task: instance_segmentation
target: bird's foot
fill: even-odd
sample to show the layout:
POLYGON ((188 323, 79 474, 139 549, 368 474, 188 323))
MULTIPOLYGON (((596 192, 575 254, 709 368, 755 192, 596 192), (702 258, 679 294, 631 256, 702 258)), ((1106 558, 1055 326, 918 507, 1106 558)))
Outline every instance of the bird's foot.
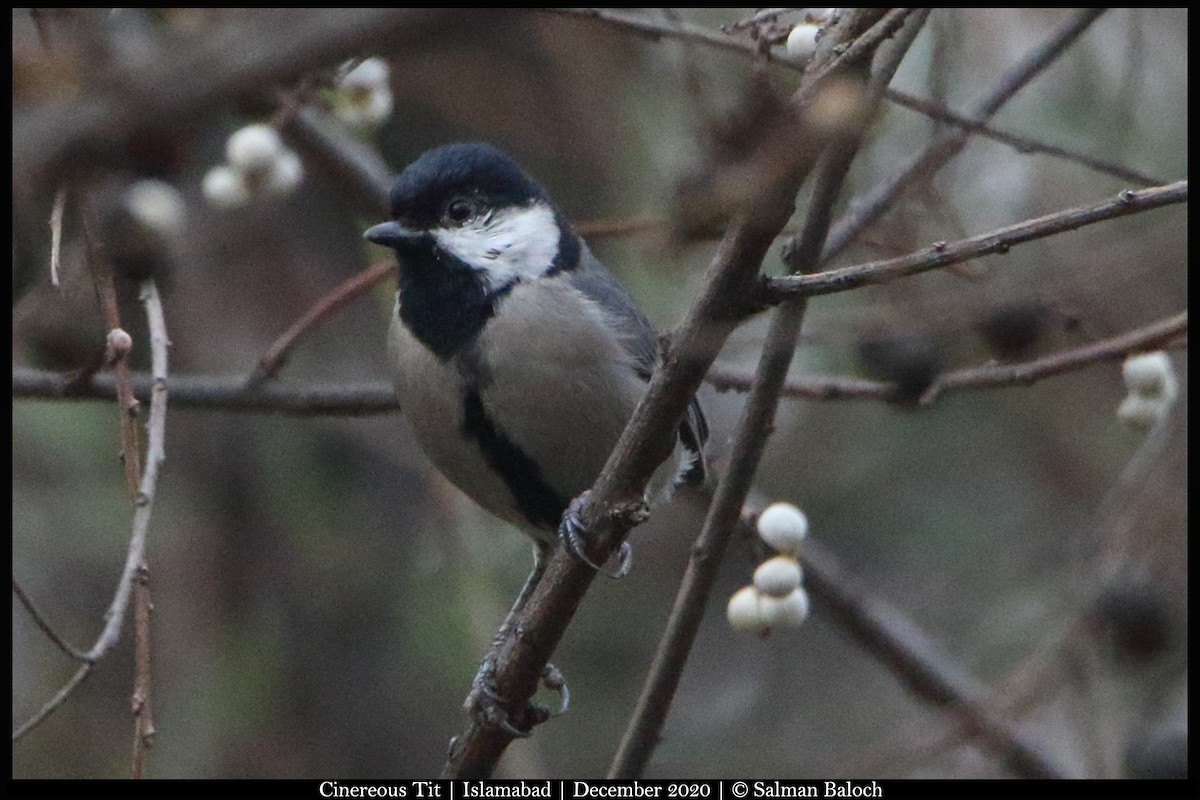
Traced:
POLYGON ((566 547, 575 557, 595 570, 611 578, 617 579, 625 577, 630 571, 632 566, 632 549, 628 542, 623 541, 615 556, 617 564, 613 571, 606 571, 603 566, 596 564, 586 553, 586 529, 581 520, 580 513, 590 494, 589 490, 572 500, 564 514, 557 533, 566 547))
POLYGON ((508 704, 498 693, 494 680, 495 664, 491 659, 485 659, 472 683, 472 688, 464 704, 466 711, 476 723, 499 729, 516 738, 525 738, 531 735, 533 728, 566 711, 569 705, 569 694, 563 673, 551 664, 546 664, 541 677, 543 686, 558 693, 560 698, 559 707, 555 712, 534 703, 527 703, 519 713, 514 714, 508 709, 508 704))

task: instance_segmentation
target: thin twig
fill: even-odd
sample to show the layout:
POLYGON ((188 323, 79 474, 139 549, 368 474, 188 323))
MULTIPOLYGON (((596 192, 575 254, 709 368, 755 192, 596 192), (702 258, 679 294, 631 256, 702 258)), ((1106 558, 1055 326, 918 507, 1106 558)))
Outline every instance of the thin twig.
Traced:
POLYGON ((794 8, 769 8, 763 9, 748 17, 735 22, 723 28, 729 32, 742 30, 754 27, 761 23, 774 21, 780 16, 790 13, 799 13, 802 9, 794 8))
MULTIPOLYGON (((17 741, 42 722, 52 713, 65 702, 90 674, 95 664, 94 660, 85 660, 68 681, 34 714, 14 730, 12 737, 13 742, 17 741)), ((87 654, 90 658, 91 653, 87 654)))
MULTIPOLYGON (((191 376, 173 375, 169 382, 173 406, 180 408, 259 413, 274 413, 304 416, 364 416, 396 412, 400 410, 394 387, 383 381, 298 386, 273 383, 251 390, 246 388, 247 377, 191 376)), ((115 395, 115 380, 111 374, 98 374, 81 383, 74 382, 74 376, 23 367, 13 367, 13 398, 69 400, 112 399, 115 395)), ((149 375, 137 374, 133 382, 135 396, 144 400, 150 399, 153 382, 149 375)))
POLYGON ((664 215, 642 215, 633 217, 613 218, 603 218, 578 222, 574 226, 577 233, 584 238, 590 240, 623 236, 666 228, 670 223, 668 218, 664 215))
POLYGON ((64 184, 55 193, 49 221, 51 237, 50 266, 50 275, 52 287, 60 287, 60 279, 59 275, 60 269, 62 230, 64 213, 67 196, 67 189, 64 184))
MULTIPOLYGON (((401 410, 392 386, 385 382, 293 386, 273 384, 252 391, 245 388, 246 380, 240 377, 174 376, 169 381, 174 407, 229 412, 276 413, 303 416, 364 416, 395 413, 401 410)), ((1027 385, 1047 377, 1154 348, 1186 349, 1186 317, 1181 325, 1176 317, 1163 322, 1079 348, 1070 349, 1017 365, 990 365, 946 373, 940 378, 947 383, 938 393, 1027 385)), ((111 400, 116 394, 112 375, 96 375, 84 384, 73 383, 72 376, 15 365, 11 374, 14 399, 69 400, 111 400)), ((781 393, 787 397, 826 401, 857 399, 891 400, 896 396, 896 387, 889 383, 849 377, 810 377, 785 383, 781 393)), ((754 376, 717 366, 708 373, 706 380, 720 391, 749 391, 754 376)), ((148 401, 153 379, 142 373, 133 375, 134 396, 148 401)))
MULTIPOLYGON (((723 556, 734 531, 771 431, 778 399, 798 340, 806 306, 806 297, 792 300, 778 308, 765 341, 755 383, 735 432, 728 466, 718 485, 677 595, 666 627, 638 701, 607 777, 627 779, 641 777, 658 743, 686 663, 705 612, 723 556)), ((845 134, 824 154, 814 176, 814 189, 801 239, 808 255, 802 268, 816 268, 835 202, 867 125, 874 119, 882 93, 925 21, 927 9, 916 13, 870 82, 859 127, 845 134)), ((873 50, 860 51, 857 72, 868 73, 873 50)), ((895 25, 894 11, 875 27, 895 25)), ((872 40, 865 34, 857 42, 872 40)))
MULTIPOLYGON (((120 420, 121 442, 121 457, 127 489, 131 503, 135 501, 140 472, 140 449, 135 421, 139 405, 133 394, 130 368, 126 357, 118 357, 112 366, 115 379, 120 420)), ((80 205, 86 251, 105 325, 108 333, 122 329, 112 265, 101 250, 101 243, 98 237, 99 227, 91 200, 85 197, 80 205)), ((106 336, 106 353, 111 340, 106 336)))
MULTIPOLYGON (((1187 311, 1122 334, 1083 346, 1059 351, 1031 361, 1013 364, 991 364, 947 372, 936 378, 920 400, 920 406, 927 407, 945 394, 980 389, 1028 386, 1038 381, 1101 363, 1124 359, 1132 354, 1162 348, 1186 346, 1187 311)), ((782 389, 783 396, 822 401, 854 399, 895 400, 898 390, 894 384, 857 378, 833 377, 808 377, 787 382, 782 389)), ((720 391, 749 391, 753 383, 753 375, 715 367, 708 375, 708 381, 720 391)))
POLYGON ((495 11, 475 9, 306 9, 298 10, 269 10, 250 19, 239 17, 240 29, 220 31, 199 44, 173 49, 151 69, 123 72, 104 84, 113 88, 46 103, 13 116, 13 186, 29 186, 64 167, 121 162, 122 147, 148 131, 178 128, 246 93, 260 93, 267 87, 377 47, 400 51, 421 45, 447 30, 470 29, 488 24, 495 11))
MULTIPOLYGON (((113 365, 117 388, 118 404, 121 414, 122 461, 131 503, 136 510, 141 500, 139 481, 144 476, 139 465, 140 455, 137 431, 135 422, 138 405, 133 393, 131 373, 126 356, 129 349, 114 350, 111 334, 121 328, 112 264, 101 250, 102 243, 97 237, 98 227, 92 202, 85 197, 81 205, 85 240, 93 276, 109 335, 106 339, 106 363, 113 365)), ((149 698, 139 699, 141 674, 136 674, 134 690, 134 739, 131 775, 135 778, 141 777, 144 767, 143 713, 149 715, 149 698)), ((149 642, 141 637, 149 632, 140 625, 135 627, 135 649, 138 653, 149 648, 149 642)), ((143 601, 149 603, 143 592, 135 594, 136 618, 149 615, 148 607, 140 607, 143 601)), ((147 572, 143 547, 135 567, 139 574, 147 572)), ((122 582, 134 580, 134 576, 123 576, 122 582)), ((134 547, 135 533, 131 538, 130 553, 134 547)), ((122 619, 126 611, 123 606, 118 613, 122 619)))
POLYGON ((930 642, 892 610, 855 585, 844 573, 834 558, 816 542, 806 542, 803 558, 806 586, 818 602, 823 601, 840 626, 852 633, 859 642, 892 671, 910 691, 927 701, 946 708, 991 748, 1004 755, 1006 764, 1018 775, 1029 778, 1062 777, 1062 771, 1013 727, 995 716, 984 704, 985 691, 960 667, 952 665, 937 653, 930 642))
MULTIPOLYGON (((786 382, 780 391, 784 397, 821 401, 834 401, 860 399, 889 400, 895 396, 896 386, 891 383, 852 377, 830 376, 807 376, 786 382)), ((713 368, 707 377, 708 382, 719 391, 749 392, 754 382, 754 373, 724 368, 718 365, 713 368)))
MULTIPOLYGON (((969 139, 969 130, 948 129, 938 136, 895 178, 873 191, 867 198, 852 204, 853 210, 840 219, 829 235, 824 256, 825 261, 832 260, 865 229, 881 217, 894 203, 903 191, 916 182, 930 177, 963 148, 969 139)), ((1027 54, 976 106, 971 116, 978 121, 985 121, 995 114, 999 109, 1060 56, 1103 13, 1104 9, 1084 9, 1060 28, 1050 39, 1027 54)))
POLYGON ((857 265, 814 274, 765 279, 762 302, 767 303, 779 302, 788 297, 811 296, 850 290, 866 285, 880 283, 930 270, 943 268, 985 255, 1006 253, 1013 246, 1111 219, 1188 201, 1188 180, 1143 190, 1125 190, 1112 199, 1096 205, 1064 210, 1002 228, 988 233, 951 243, 939 242, 927 249, 901 257, 857 265))
POLYGON ((939 103, 924 99, 896 90, 889 90, 887 98, 896 104, 941 122, 952 124, 977 135, 1005 144, 1024 154, 1035 153, 1049 156, 1076 163, 1094 171, 1109 175, 1142 186, 1152 186, 1166 182, 1124 165, 1021 135, 1001 130, 957 113, 939 103))
MULTIPOLYGON (((646 17, 594 8, 544 8, 544 12, 593 20, 627 32, 635 33, 655 41, 665 38, 675 38, 703 44, 740 55, 783 63, 787 62, 770 56, 769 52, 762 52, 753 41, 727 35, 688 23, 663 23, 646 17)), ((803 69, 794 64, 788 64, 794 68, 803 69)))
POLYGON ((983 388, 1001 386, 1024 386, 1044 378, 1054 376, 1098 362, 1121 359, 1132 353, 1153 349, 1187 331, 1188 315, 1185 311, 1162 321, 1122 335, 1022 364, 1006 365, 993 365, 957 371, 938 377, 919 400, 922 405, 930 404, 943 394, 964 388, 983 388))
POLYGON ((274 377, 284 365, 292 350, 301 337, 355 298, 391 275, 394 269, 394 261, 377 263, 352 277, 321 297, 274 342, 259 360, 256 368, 247 381, 247 389, 252 389, 268 379, 274 377))
POLYGON ((150 635, 150 624, 152 608, 149 584, 150 580, 149 571, 144 562, 138 569, 134 578, 135 667, 134 690, 131 699, 131 708, 135 721, 131 775, 134 779, 143 777, 147 750, 153 745, 155 730, 153 718, 151 686, 152 682, 150 635))
MULTIPOLYGON (((674 24, 663 23, 653 19, 625 13, 599 9, 549 8, 542 11, 589 19, 657 41, 663 38, 677 38, 758 60, 766 60, 783 68, 802 72, 803 64, 761 49, 758 43, 746 38, 727 35, 685 22, 674 24)), ((1024 153, 1039 153, 1067 160, 1097 171, 1115 176, 1140 185, 1162 183, 1129 167, 1025 136, 997 130, 983 123, 977 116, 960 114, 938 105, 889 88, 885 99, 937 120, 1009 145, 1024 153)))
MULTIPOLYGON (((143 296, 150 324, 153 386, 151 392, 145 469, 135 487, 131 533, 124 566, 112 600, 104 615, 105 625, 90 649, 82 656, 85 662, 65 685, 37 712, 15 729, 12 737, 15 742, 41 723, 66 701, 119 639, 123 622, 129 608, 135 579, 139 571, 145 568, 145 546, 160 467, 164 457, 164 448, 167 390, 167 341, 158 294, 149 280, 143 287, 143 296)), ((139 740, 153 735, 147 695, 144 703, 145 718, 139 713, 136 725, 139 740)), ((103 277, 106 268, 93 247, 98 263, 96 272, 103 277)), ((127 387, 118 390, 118 394, 131 393, 132 380, 127 387)), ((138 648, 148 646, 138 642, 138 648)), ((85 213, 85 230, 88 221, 85 213)))
POLYGON ((12 583, 13 592, 26 610, 33 621, 51 641, 57 647, 72 660, 87 661, 86 654, 70 645, 59 635, 37 609, 14 577, 12 583))
POLYGON ((130 549, 137 548, 140 556, 133 579, 135 583, 135 682, 131 704, 135 719, 132 778, 142 777, 147 750, 153 745, 155 733, 151 697, 151 662, 150 621, 152 610, 149 588, 150 575, 145 558, 145 543, 160 468, 165 458, 165 442, 169 343, 161 299, 154 281, 150 279, 143 282, 140 296, 146 310, 150 342, 153 383, 151 394, 145 471, 142 475, 134 515, 130 549))
POLYGON ((331 119, 331 115, 302 101, 294 92, 278 92, 277 99, 283 110, 279 129, 304 160, 305 167, 324 174, 359 214, 371 217, 385 215, 389 211, 390 171, 377 151, 352 138, 344 126, 331 119))

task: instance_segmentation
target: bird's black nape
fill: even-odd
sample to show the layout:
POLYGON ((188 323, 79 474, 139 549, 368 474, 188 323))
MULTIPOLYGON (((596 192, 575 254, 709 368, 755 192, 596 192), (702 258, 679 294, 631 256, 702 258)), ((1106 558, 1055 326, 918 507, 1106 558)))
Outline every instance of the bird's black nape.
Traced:
POLYGON ((449 201, 457 197, 473 196, 493 207, 522 206, 537 200, 549 201, 548 197, 507 154, 490 144, 476 142, 448 144, 426 151, 406 168, 397 179, 390 193, 393 217, 415 227, 428 228, 437 222, 449 201))

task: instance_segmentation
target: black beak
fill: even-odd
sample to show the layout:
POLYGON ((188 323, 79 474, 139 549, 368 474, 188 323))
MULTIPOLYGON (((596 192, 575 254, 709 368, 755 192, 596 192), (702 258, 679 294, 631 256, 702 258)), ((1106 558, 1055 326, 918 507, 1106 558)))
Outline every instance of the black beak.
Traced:
POLYGON ((373 226, 364 232, 364 238, 374 243, 396 249, 414 245, 425 237, 425 233, 408 228, 395 221, 390 221, 373 226))

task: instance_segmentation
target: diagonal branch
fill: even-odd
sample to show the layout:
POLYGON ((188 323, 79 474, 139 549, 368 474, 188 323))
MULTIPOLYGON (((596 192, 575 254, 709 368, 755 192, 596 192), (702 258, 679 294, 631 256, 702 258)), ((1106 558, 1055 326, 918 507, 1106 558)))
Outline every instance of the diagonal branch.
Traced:
MULTIPOLYGON (((669 619, 640 696, 609 773, 610 778, 635 778, 641 776, 659 741, 687 659, 695 641, 725 551, 732 536, 771 431, 781 389, 799 337, 806 308, 806 298, 798 297, 781 306, 772 320, 753 386, 734 435, 728 466, 718 485, 700 534, 697 539, 669 619)), ((890 82, 929 13, 921 10, 911 19, 870 81, 859 126, 845 134, 825 152, 815 175, 813 195, 800 239, 807 255, 801 263, 802 270, 816 267, 834 206, 863 134, 875 116, 884 87, 890 82)), ((869 72, 869 60, 863 58, 856 66, 860 75, 869 72)))
MULTIPOLYGON (((833 259, 865 229, 879 219, 894 203, 905 189, 917 182, 929 178, 963 148, 969 139, 970 132, 962 129, 948 129, 939 135, 893 180, 879 187, 867 197, 853 205, 854 211, 845 215, 834 227, 829 235, 824 256, 825 261, 833 259)), ((1084 9, 1057 30, 1050 39, 1027 54, 976 106, 971 116, 981 122, 986 121, 1069 48, 1102 13, 1105 9, 1084 9)))
POLYGON ((876 599, 847 576, 832 555, 810 539, 805 545, 804 563, 806 584, 816 599, 824 603, 839 625, 847 631, 919 698, 947 709, 965 726, 967 732, 976 736, 991 749, 1003 754, 1006 766, 1023 778, 1061 778, 1063 772, 1013 726, 1000 719, 985 703, 986 691, 963 668, 944 659, 931 642, 905 619, 876 599))
POLYGON ((922 405, 929 405, 944 393, 969 388, 984 388, 1028 385, 1038 380, 1072 371, 1097 362, 1123 359, 1130 354, 1160 347, 1186 332, 1188 327, 1188 313, 1184 312, 1149 326, 1112 338, 1022 364, 988 366, 957 371, 943 375, 934 381, 919 400, 922 405))
POLYGON ((1021 135, 1001 130, 957 113, 941 104, 892 89, 888 91, 887 99, 898 105, 938 121, 952 124, 972 133, 1007 145, 1021 153, 1037 153, 1073 162, 1092 170, 1143 186, 1150 186, 1166 182, 1127 166, 1021 135))
POLYGON ((778 303, 788 298, 813 296, 850 290, 953 265, 985 255, 1007 253, 1011 247, 1100 222, 1188 201, 1188 180, 1138 191, 1126 190, 1107 202, 1057 212, 952 243, 938 242, 928 249, 901 257, 857 265, 814 274, 764 279, 763 303, 778 303))
POLYGON ((394 267, 391 262, 376 264, 358 273, 318 299, 314 305, 299 318, 282 334, 272 344, 260 359, 254 371, 246 382, 247 389, 253 389, 268 379, 273 378, 284 365, 298 341, 307 333, 359 295, 364 293, 393 273, 394 267))
MULTIPOLYGON (((671 450, 673 434, 691 399, 736 321, 730 314, 754 280, 776 236, 793 212, 795 196, 825 142, 813 139, 818 132, 804 127, 802 140, 809 144, 786 170, 776 169, 748 208, 738 210, 710 266, 703 291, 664 353, 663 361, 591 491, 574 508, 590 543, 588 558, 601 564, 615 551, 634 524, 644 518, 644 489, 651 475, 671 450)), ((548 559, 542 579, 503 638, 497 641, 494 686, 511 716, 523 711, 537 687, 538 679, 597 572, 560 545, 548 559)), ((511 733, 473 720, 453 743, 443 777, 474 778, 488 776, 513 737, 511 733)), ((880 10, 844 14, 823 40, 813 62, 814 73, 837 58, 836 45, 846 46, 884 15, 880 10)))
POLYGON ((52 642, 56 647, 73 660, 87 661, 87 655, 70 645, 58 634, 34 605, 32 601, 13 577, 12 584, 13 592, 34 622, 52 642))
MULTIPOLYGON (((1189 319, 1186 311, 1143 327, 1080 347, 1060 351, 1031 361, 1014 364, 991 364, 947 372, 936 378, 920 400, 921 407, 928 407, 944 394, 979 389, 1027 386, 1044 379, 1105 362, 1124 359, 1130 355, 1155 349, 1185 345, 1189 319)), ((898 390, 894 384, 857 378, 831 377, 808 377, 787 382, 782 389, 783 396, 821 401, 853 399, 894 400, 898 390)), ((708 381, 720 391, 749 391, 753 383, 753 375, 716 368, 709 373, 708 381)))
MULTIPOLYGON (((803 64, 763 49, 760 43, 747 38, 727 35, 683 21, 668 23, 645 17, 607 9, 549 8, 542 11, 587 19, 656 41, 666 38, 678 39, 756 60, 769 62, 783 68, 802 71, 803 64)), ((998 130, 971 116, 957 113, 939 104, 924 100, 893 89, 885 91, 886 100, 931 118, 1010 146, 1022 153, 1038 153, 1073 162, 1090 169, 1141 185, 1152 185, 1162 182, 1129 167, 1026 136, 998 130)), ((770 9, 769 13, 778 14, 781 9, 770 9)))
POLYGON ((159 126, 175 129, 246 93, 257 93, 277 82, 286 81, 324 65, 333 64, 369 48, 401 49, 421 46, 434 32, 482 24, 489 12, 481 9, 306 9, 260 11, 257 19, 238 18, 239 23, 195 46, 182 48, 151 68, 121 74, 105 84, 106 89, 43 105, 13 116, 13 186, 28 186, 65 167, 120 162, 122 147, 159 126))

